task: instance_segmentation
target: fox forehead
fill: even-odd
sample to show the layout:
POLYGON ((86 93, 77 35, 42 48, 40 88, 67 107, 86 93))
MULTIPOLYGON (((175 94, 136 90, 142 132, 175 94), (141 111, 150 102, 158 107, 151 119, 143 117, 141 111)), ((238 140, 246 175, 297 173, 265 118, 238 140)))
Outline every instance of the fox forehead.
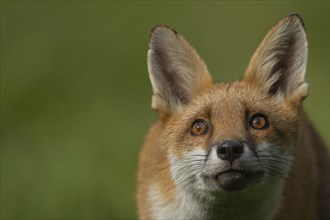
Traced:
POLYGON ((238 114, 245 118, 245 114, 254 113, 258 112, 267 114, 279 112, 286 109, 290 109, 290 103, 281 102, 276 99, 257 87, 252 86, 245 82, 240 81, 236 81, 231 83, 216 83, 194 98, 191 101, 182 112, 180 117, 186 114, 192 116, 205 116, 205 114, 212 114, 212 117, 220 117, 224 119, 232 120, 232 115, 237 119, 238 114))

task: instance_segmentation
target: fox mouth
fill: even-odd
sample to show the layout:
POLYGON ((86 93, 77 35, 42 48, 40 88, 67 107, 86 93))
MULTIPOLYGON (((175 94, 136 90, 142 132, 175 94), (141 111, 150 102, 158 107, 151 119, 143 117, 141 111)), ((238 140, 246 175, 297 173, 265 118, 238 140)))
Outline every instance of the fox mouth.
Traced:
POLYGON ((237 191, 242 190, 248 186, 251 185, 255 184, 261 180, 264 174, 262 171, 251 171, 232 169, 228 169, 230 170, 223 171, 215 175, 213 178, 217 185, 226 191, 237 191))

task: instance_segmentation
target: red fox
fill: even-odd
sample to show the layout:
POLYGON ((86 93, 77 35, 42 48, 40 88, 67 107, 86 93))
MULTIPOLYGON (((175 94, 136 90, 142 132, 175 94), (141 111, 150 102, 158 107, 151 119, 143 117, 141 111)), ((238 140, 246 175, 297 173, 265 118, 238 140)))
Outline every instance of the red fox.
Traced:
POLYGON ((229 83, 214 83, 204 62, 190 44, 176 31, 166 26, 155 26, 150 33, 148 56, 148 71, 153 90, 152 107, 158 114, 158 120, 150 129, 140 154, 137 178, 137 205, 140 219, 284 219, 290 220, 315 219, 330 219, 329 194, 329 152, 302 109, 302 103, 308 94, 308 85, 305 81, 305 75, 307 59, 307 41, 303 22, 299 14, 291 14, 281 19, 266 35, 253 55, 242 80, 229 83))

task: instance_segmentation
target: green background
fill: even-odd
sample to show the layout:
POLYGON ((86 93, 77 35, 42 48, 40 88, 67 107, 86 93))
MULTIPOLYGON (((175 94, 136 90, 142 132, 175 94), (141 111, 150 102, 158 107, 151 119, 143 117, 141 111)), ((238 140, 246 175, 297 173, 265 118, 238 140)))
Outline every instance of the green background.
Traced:
POLYGON ((309 57, 307 79, 310 85, 310 93, 304 107, 329 146, 329 1, 193 1, 109 1, 1 1, 1 219, 128 219, 137 217, 134 200, 135 176, 138 152, 148 128, 157 117, 151 108, 151 88, 147 73, 146 58, 148 35, 151 28, 157 24, 167 24, 185 36, 203 57, 215 79, 227 82, 241 77, 252 54, 268 29, 283 16, 291 12, 298 12, 304 18, 309 40, 309 57))

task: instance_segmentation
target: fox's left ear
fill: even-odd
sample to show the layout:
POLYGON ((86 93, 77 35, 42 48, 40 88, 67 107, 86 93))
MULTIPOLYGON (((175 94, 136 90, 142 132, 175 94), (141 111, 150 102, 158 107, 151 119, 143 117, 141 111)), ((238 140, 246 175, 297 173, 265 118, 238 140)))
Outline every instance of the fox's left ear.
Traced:
POLYGON ((303 22, 301 18, 298 14, 290 14, 278 22, 267 34, 252 57, 244 77, 244 81, 256 86, 260 87, 268 93, 281 99, 297 102, 301 102, 308 94, 308 85, 305 81, 305 75, 307 60, 307 44, 306 35, 303 22))

